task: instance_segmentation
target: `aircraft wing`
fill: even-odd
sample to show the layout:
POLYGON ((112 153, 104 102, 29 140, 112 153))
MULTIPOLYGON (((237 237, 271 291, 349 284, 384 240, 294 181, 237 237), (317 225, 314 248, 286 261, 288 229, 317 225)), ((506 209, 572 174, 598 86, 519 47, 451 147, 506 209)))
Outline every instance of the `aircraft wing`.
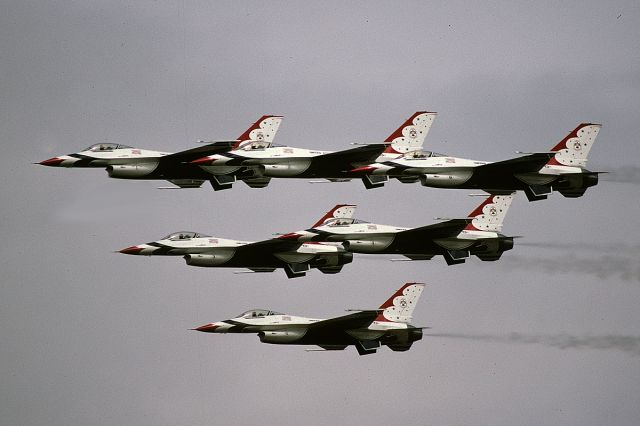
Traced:
POLYGON ((350 149, 324 154, 313 158, 312 166, 323 173, 328 172, 337 172, 339 173, 351 170, 355 167, 375 162, 386 148, 387 144, 370 144, 350 149))
POLYGON ((457 235, 465 228, 467 224, 471 222, 472 218, 466 219, 452 219, 447 221, 425 226, 402 231, 397 234, 396 240, 399 244, 414 245, 418 242, 427 239, 433 240, 434 239, 452 237, 457 235))
POLYGON ((353 329, 364 328, 368 327, 377 317, 379 314, 380 310, 365 310, 338 317, 327 319, 313 323, 308 326, 309 331, 316 333, 332 332, 336 331, 353 329))
POLYGON ((536 172, 540 170, 556 153, 551 152, 545 153, 535 153, 507 160, 491 163, 484 165, 478 166, 475 170, 477 174, 485 174, 493 176, 507 174, 519 173, 536 172))
POLYGON ((304 243, 296 241, 275 238, 266 240, 255 242, 240 246, 236 250, 236 256, 251 259, 257 256, 268 256, 280 252, 292 251, 297 249, 304 243))
POLYGON ((178 152, 161 157, 161 162, 178 163, 188 163, 199 158, 230 151, 237 142, 236 140, 230 140, 228 141, 219 141, 178 152))

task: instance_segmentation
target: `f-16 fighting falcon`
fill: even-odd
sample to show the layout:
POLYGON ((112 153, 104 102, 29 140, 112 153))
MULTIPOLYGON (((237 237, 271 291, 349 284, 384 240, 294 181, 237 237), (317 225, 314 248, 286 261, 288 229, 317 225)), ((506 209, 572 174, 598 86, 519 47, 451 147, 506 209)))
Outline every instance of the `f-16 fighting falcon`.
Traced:
POLYGON ((261 143, 269 144, 273 141, 283 117, 266 115, 257 121, 236 140, 218 141, 184 151, 172 153, 153 151, 112 143, 101 143, 95 144, 80 152, 51 158, 37 164, 55 167, 106 168, 109 177, 123 179, 152 180, 166 180, 174 184, 178 188, 199 188, 207 179, 215 190, 222 189, 230 183, 223 177, 214 176, 190 162, 205 155, 229 151, 261 143))
POLYGON ((245 312, 233 319, 207 324, 193 330, 211 333, 256 333, 262 343, 302 345, 316 345, 326 350, 343 350, 350 345, 354 345, 360 355, 373 354, 382 344, 394 351, 408 351, 414 342, 422 339, 422 327, 415 327, 409 324, 416 304, 424 288, 424 284, 414 283, 407 283, 391 296, 379 309, 358 311, 347 315, 328 319, 315 319, 288 315, 265 309, 253 309, 245 312))
POLYGON ((272 178, 320 178, 336 181, 350 180, 353 176, 348 171, 378 161, 384 161, 398 157, 404 153, 421 148, 436 115, 432 112, 416 112, 395 131, 381 144, 370 144, 336 152, 315 150, 273 145, 265 141, 258 141, 230 151, 204 156, 192 162, 220 179, 229 182, 228 188, 237 177, 252 187, 266 187, 272 178))
POLYGON ((352 176, 362 176, 367 188, 382 186, 389 177, 395 178, 404 183, 413 183, 419 181, 424 186, 442 188, 480 189, 493 194, 504 194, 519 190, 523 190, 530 201, 546 199, 552 191, 559 191, 563 196, 573 198, 582 196, 588 187, 595 186, 598 182, 598 172, 593 172, 586 169, 588 154, 601 128, 600 124, 582 123, 556 145, 550 152, 534 153, 504 161, 494 162, 479 161, 453 157, 428 151, 417 150, 405 153, 402 157, 356 168, 351 171, 352 176))
POLYGON ((272 239, 256 242, 239 241, 212 237, 208 235, 187 231, 173 233, 157 241, 133 246, 122 249, 119 253, 134 255, 163 256, 183 256, 187 265, 203 267, 223 267, 246 268, 254 272, 272 272, 278 268, 284 268, 288 278, 303 277, 310 268, 316 268, 327 274, 339 273, 344 265, 352 262, 353 254, 344 250, 343 246, 318 243, 307 243, 277 239, 272 239))
POLYGON ((448 265, 463 263, 472 254, 484 261, 494 261, 499 259, 503 252, 513 248, 513 238, 500 234, 502 224, 513 198, 513 194, 509 195, 491 195, 465 218, 448 220, 431 225, 415 228, 409 228, 369 223, 352 218, 356 205, 337 205, 310 229, 281 235, 279 239, 303 242, 341 242, 345 249, 353 253, 376 254, 400 254, 412 260, 428 260, 437 255, 443 255, 448 265))

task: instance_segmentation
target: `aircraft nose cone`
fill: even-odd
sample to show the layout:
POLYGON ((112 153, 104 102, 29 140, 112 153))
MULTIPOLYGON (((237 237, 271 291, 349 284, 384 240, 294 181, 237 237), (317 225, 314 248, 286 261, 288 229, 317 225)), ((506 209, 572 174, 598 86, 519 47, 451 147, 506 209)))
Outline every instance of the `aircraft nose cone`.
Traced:
POLYGON ((57 166, 65 160, 63 158, 55 157, 51 158, 46 160, 44 160, 39 163, 38 164, 46 166, 57 166))
POLYGON ((120 250, 119 252, 125 254, 136 255, 140 253, 143 249, 143 248, 136 245, 137 246, 131 246, 120 250))
POLYGON ((215 324, 211 323, 212 324, 207 324, 193 329, 191 329, 195 331, 208 332, 214 332, 219 326, 215 324))

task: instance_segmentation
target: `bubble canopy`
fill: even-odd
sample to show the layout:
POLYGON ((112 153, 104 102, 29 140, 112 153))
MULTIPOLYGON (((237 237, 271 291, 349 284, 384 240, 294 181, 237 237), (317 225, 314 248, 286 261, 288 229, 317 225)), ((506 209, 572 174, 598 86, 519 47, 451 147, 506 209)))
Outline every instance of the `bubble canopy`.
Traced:
POLYGON ((437 153, 430 151, 418 150, 414 150, 416 151, 412 151, 405 153, 402 157, 402 158, 407 159, 422 159, 432 157, 443 157, 446 155, 437 153))
POLYGON ((195 238, 207 238, 212 236, 190 231, 178 231, 180 232, 175 232, 168 235, 162 238, 162 240, 187 240, 195 238))
POLYGON ((238 318, 243 318, 247 319, 256 318, 260 318, 268 316, 277 315, 284 315, 281 313, 265 309, 253 309, 248 311, 241 313, 243 314, 238 315, 238 318))
POLYGON ((328 226, 345 226, 353 224, 368 223, 370 223, 359 219, 351 218, 332 218, 325 221, 323 225, 328 226))
POLYGON ((86 151, 96 152, 107 151, 112 151, 118 149, 128 149, 133 147, 131 147, 126 145, 111 143, 99 143, 92 145, 85 149, 83 150, 86 151))

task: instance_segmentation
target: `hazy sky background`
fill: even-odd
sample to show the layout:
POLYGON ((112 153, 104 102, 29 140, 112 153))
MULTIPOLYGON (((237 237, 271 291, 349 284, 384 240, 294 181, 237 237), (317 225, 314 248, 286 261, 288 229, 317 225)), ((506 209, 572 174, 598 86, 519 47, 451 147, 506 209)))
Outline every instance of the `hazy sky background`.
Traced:
POLYGON ((329 424, 637 424, 640 417, 640 278, 638 133, 640 105, 640 5, 636 2, 348 2, 38 2, 4 1, 0 15, 0 174, 0 236, 0 423, 7 424, 329 424), (545 201, 530 203, 519 193, 504 224, 504 234, 524 236, 496 263, 476 259, 449 268, 441 257, 427 262, 390 262, 386 256, 358 256, 336 276, 312 271, 303 279, 287 280, 284 274, 234 274, 232 269, 192 268, 179 258, 124 256, 113 251, 179 230, 192 230, 227 238, 256 240, 309 226, 335 203, 358 203, 357 217, 379 223, 418 226, 432 223, 434 217, 467 215, 479 202, 462 190, 439 190, 395 183, 367 192, 360 182, 311 185, 305 181, 277 180, 261 191, 237 183, 232 191, 215 192, 207 185, 198 190, 162 191, 163 182, 112 180, 103 170, 55 169, 30 164, 104 141, 166 151, 189 149, 197 139, 234 139, 262 114, 285 115, 276 142, 300 147, 337 150, 348 148, 350 142, 380 142, 417 109, 439 112, 425 146, 435 151, 484 160, 502 160, 520 151, 547 151, 581 121, 604 124, 590 155, 589 169, 614 172, 577 200, 555 194, 545 201), (429 283, 414 314, 414 324, 434 328, 406 354, 382 348, 377 354, 360 358, 354 349, 331 353, 305 352, 304 347, 265 345, 252 335, 208 335, 187 330, 258 306, 315 318, 342 315, 345 308, 375 308, 407 280, 429 283))

